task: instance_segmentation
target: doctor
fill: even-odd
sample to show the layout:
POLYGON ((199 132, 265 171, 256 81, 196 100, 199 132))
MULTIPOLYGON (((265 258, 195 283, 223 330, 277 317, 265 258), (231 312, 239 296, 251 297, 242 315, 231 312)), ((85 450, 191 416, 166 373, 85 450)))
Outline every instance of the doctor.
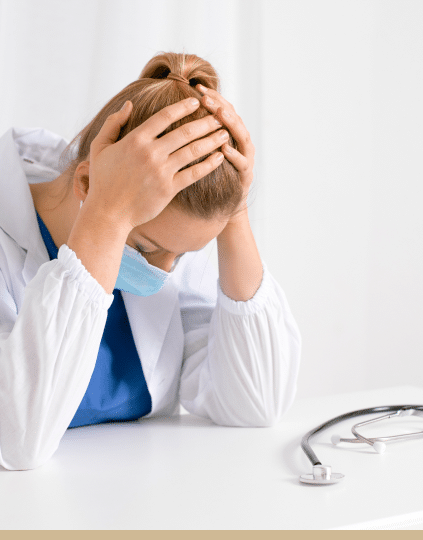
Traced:
POLYGON ((253 176, 254 149, 245 126, 232 107, 218 92, 218 78, 211 64, 196 56, 169 53, 156 56, 147 64, 139 78, 116 95, 69 145, 61 137, 42 129, 11 128, 0 140, 0 421, 0 465, 11 470, 33 469, 45 463, 55 452, 66 429, 90 424, 178 414, 180 402, 189 412, 228 426, 270 426, 279 421, 294 401, 302 340, 283 291, 261 260, 249 223, 246 199, 253 176), (217 238, 218 273, 209 262, 211 241, 217 238), (64 171, 59 164, 72 151, 72 158, 64 171))

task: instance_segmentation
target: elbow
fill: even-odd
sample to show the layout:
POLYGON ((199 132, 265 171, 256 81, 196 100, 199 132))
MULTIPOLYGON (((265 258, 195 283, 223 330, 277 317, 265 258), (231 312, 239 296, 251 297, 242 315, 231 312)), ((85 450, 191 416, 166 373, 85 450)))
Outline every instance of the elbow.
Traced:
POLYGON ((292 406, 295 396, 295 391, 290 395, 288 400, 282 400, 277 402, 264 399, 261 401, 258 400, 250 402, 250 408, 249 414, 245 414, 247 410, 247 406, 244 410, 245 412, 242 416, 238 416, 238 425, 248 427, 274 427, 281 423, 284 419, 286 414, 292 406), (254 407, 251 407, 252 403, 254 403, 254 407))
POLYGON ((10 471, 21 471, 32 470, 40 467, 49 459, 34 452, 23 452, 16 449, 10 449, 10 451, 0 453, 1 462, 0 462, 1 466, 10 471))
POLYGON ((276 410, 257 407, 252 408, 244 407, 242 409, 238 408, 222 407, 221 414, 217 415, 213 414, 209 414, 209 416, 213 422, 219 425, 224 425, 230 427, 252 427, 256 428, 267 427, 273 427, 282 421, 283 414, 278 413, 276 410))
POLYGON ((2 466, 6 469, 12 471, 23 471, 36 469, 44 464, 44 461, 36 460, 20 459, 16 459, 12 461, 3 461, 2 466))
MULTIPOLYGON (((46 463, 56 451, 59 445, 60 439, 52 440, 51 434, 47 434, 42 430, 31 429, 28 424, 8 432, 1 430, 1 421, 0 423, 0 440, 0 465, 7 470, 14 471, 21 471, 37 469, 46 463)), ((37 423, 33 422, 34 426, 37 423)))
POLYGON ((20 460, 19 459, 12 462, 3 461, 2 466, 6 469, 12 471, 23 471, 36 469, 44 464, 44 461, 36 460, 30 460, 26 459, 20 460))
POLYGON ((261 414, 260 416, 256 416, 256 418, 250 420, 246 425, 245 423, 246 427, 262 427, 266 428, 273 427, 280 423, 282 418, 273 411, 270 412, 261 414))
POLYGON ((258 425, 255 427, 263 427, 267 428, 274 427, 282 420, 274 415, 270 415, 263 418, 262 422, 258 425))

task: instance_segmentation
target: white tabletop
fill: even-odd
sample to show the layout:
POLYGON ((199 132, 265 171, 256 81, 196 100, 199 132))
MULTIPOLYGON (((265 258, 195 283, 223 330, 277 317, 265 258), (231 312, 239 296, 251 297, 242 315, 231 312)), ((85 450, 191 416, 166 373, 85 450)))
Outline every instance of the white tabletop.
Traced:
MULTIPOLYGON (((352 410, 384 405, 423 404, 423 389, 409 386, 337 395, 317 399, 297 400, 280 424, 271 428, 231 428, 218 426, 207 420, 189 415, 68 429, 55 455, 43 466, 31 471, 6 471, 0 467, 0 529, 222 529, 226 530, 368 528, 423 529, 423 462, 422 458, 423 439, 388 443, 385 454, 377 454, 367 445, 332 446, 330 440, 333 433, 352 438, 350 427, 355 423, 380 415, 367 415, 335 425, 311 438, 311 445, 321 462, 332 466, 332 472, 342 472, 346 477, 338 484, 323 487, 299 483, 299 475, 311 472, 313 467, 299 445, 306 432, 329 419, 352 410)), ((371 437, 423 430, 422 418, 411 417, 393 419, 363 428, 362 433, 371 437)))

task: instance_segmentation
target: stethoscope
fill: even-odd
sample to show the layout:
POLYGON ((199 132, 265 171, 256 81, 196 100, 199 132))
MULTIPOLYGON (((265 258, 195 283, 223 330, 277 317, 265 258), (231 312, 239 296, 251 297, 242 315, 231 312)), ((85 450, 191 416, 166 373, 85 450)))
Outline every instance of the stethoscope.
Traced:
POLYGON ((304 483, 324 485, 333 484, 339 482, 345 475, 338 473, 332 473, 330 465, 322 465, 311 448, 308 441, 315 434, 341 421, 357 416, 389 411, 388 414, 366 421, 354 425, 351 430, 355 437, 354 439, 341 438, 339 435, 333 435, 331 439, 332 443, 336 445, 342 442, 357 443, 366 443, 372 446, 377 453, 383 453, 386 448, 385 442, 391 440, 403 440, 415 438, 423 436, 423 431, 386 437, 371 438, 367 438, 361 435, 357 432, 357 428, 361 427, 368 424, 394 417, 415 415, 423 417, 423 405, 400 405, 396 406, 383 406, 358 410, 338 416, 322 424, 305 434, 301 443, 301 447, 313 465, 313 474, 304 474, 300 476, 300 481, 304 483))

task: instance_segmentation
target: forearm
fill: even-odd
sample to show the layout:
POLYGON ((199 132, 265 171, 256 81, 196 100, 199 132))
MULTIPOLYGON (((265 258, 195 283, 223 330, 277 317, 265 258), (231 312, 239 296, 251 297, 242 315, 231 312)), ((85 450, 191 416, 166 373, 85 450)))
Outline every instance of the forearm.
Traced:
MULTIPOLYGON (((65 244, 60 247, 57 259, 42 264, 35 275, 27 285, 17 318, 0 302, 0 410, 0 465, 11 470, 33 469, 45 463, 53 454, 80 404, 92 376, 107 317, 107 312, 113 300, 113 295, 107 296, 102 287, 86 270, 71 249, 65 244)), ((7 294, 2 285, 0 293, 7 294)))
POLYGON ((219 265, 219 278, 220 286, 225 295, 236 301, 246 301, 252 298, 259 288, 263 277, 263 270, 262 263, 254 237, 249 222, 247 209, 233 222, 229 223, 217 238, 218 257, 219 265))
MULTIPOLYGON (((292 403, 295 394, 298 375, 301 346, 300 334, 282 289, 266 267, 263 260, 263 280, 252 300, 234 302, 219 290, 217 303, 212 311, 210 324, 191 331, 192 326, 185 329, 184 356, 180 390, 181 402, 184 408, 193 414, 210 418, 218 425, 239 426, 270 426, 279 421, 292 403)), ((215 276, 206 289, 206 281, 202 281, 203 291, 213 287, 215 276)))
POLYGON ((86 200, 81 208, 67 241, 67 246, 74 251, 77 257, 86 269, 104 289, 107 294, 112 294, 114 289, 120 267, 124 245, 131 229, 110 219, 97 209, 94 202, 86 200))

